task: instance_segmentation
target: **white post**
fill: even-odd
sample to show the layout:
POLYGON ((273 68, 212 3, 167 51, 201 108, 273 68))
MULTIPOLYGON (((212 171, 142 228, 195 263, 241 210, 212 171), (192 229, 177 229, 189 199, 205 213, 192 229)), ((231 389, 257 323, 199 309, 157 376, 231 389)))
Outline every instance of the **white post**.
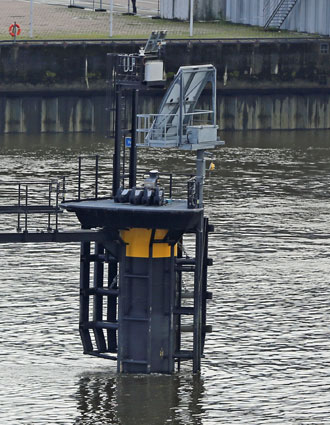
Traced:
POLYGON ((30 38, 33 38, 33 0, 30 0, 30 33, 29 31, 30 38))
POLYGON ((113 35, 113 0, 110 0, 110 37, 114 36, 113 35))
POLYGON ((193 35, 193 18, 194 4, 194 0, 190 0, 190 37, 194 36, 193 35))

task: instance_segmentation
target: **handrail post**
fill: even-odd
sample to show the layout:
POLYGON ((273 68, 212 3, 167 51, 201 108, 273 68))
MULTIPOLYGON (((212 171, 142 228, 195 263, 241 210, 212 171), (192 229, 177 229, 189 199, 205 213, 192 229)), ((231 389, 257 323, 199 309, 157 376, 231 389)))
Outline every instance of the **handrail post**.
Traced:
MULTIPOLYGON (((48 191, 49 191, 48 196, 48 206, 51 207, 51 198, 52 188, 52 184, 50 181, 48 191)), ((50 211, 48 214, 48 224, 47 231, 50 232, 51 230, 51 220, 50 211)))
POLYGON ((131 144, 129 160, 129 188, 136 186, 136 177, 137 159, 136 146, 137 124, 137 120, 136 116, 138 105, 138 94, 139 94, 138 90, 133 90, 132 95, 132 116, 131 114, 132 119, 131 140, 131 144))
POLYGON ((120 185, 121 163, 121 153, 122 135, 121 120, 122 98, 122 92, 121 88, 118 84, 116 87, 116 104, 115 127, 115 142, 113 160, 113 178, 112 191, 112 195, 114 198, 120 185))
POLYGON ((66 186, 66 178, 67 177, 63 176, 62 181, 62 202, 65 202, 65 198, 66 186))
POLYGON ((170 181, 169 194, 169 198, 172 199, 172 189, 173 179, 173 175, 174 174, 170 173, 170 181))
POLYGON ((98 187, 99 169, 99 155, 96 155, 95 158, 95 199, 99 198, 98 197, 98 187))
POLYGON ((78 161, 78 200, 80 200, 81 194, 81 165, 82 159, 80 155, 78 161))
POLYGON ((28 220, 27 216, 28 214, 28 186, 26 183, 25 188, 25 227, 24 232, 25 232, 29 231, 27 230, 28 220))
POLYGON ((58 182, 57 181, 56 188, 56 200, 55 221, 55 232, 59 231, 58 230, 58 218, 59 200, 59 194, 60 186, 58 182))
POLYGON ((18 217, 17 228, 17 232, 21 232, 20 221, 20 215, 21 199, 21 185, 19 182, 18 187, 18 217))

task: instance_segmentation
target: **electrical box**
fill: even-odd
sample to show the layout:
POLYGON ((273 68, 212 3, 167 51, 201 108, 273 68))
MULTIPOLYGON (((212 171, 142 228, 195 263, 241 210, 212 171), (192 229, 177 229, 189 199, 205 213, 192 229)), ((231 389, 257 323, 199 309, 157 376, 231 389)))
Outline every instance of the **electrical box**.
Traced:
POLYGON ((188 126, 187 129, 187 139, 190 144, 197 144, 215 142, 217 141, 217 134, 218 126, 216 125, 199 125, 197 126, 188 126))
POLYGON ((162 81, 164 80, 164 66, 163 61, 157 60, 153 60, 155 61, 146 61, 145 64, 145 82, 162 81))

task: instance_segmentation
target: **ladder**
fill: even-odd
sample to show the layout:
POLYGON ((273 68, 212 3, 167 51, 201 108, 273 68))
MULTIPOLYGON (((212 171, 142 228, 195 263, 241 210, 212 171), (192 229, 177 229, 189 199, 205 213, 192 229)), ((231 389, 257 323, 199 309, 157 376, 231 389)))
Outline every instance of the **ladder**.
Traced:
POLYGON ((117 308, 118 288, 116 280, 117 276, 117 259, 111 256, 101 243, 95 242, 95 249, 94 254, 91 254, 91 242, 81 242, 80 293, 80 311, 79 330, 84 352, 86 354, 113 360, 117 360, 117 357, 111 353, 117 353, 117 332, 118 328, 117 313, 117 308), (107 286, 104 285, 105 264, 108 264, 107 286), (91 284, 91 264, 94 263, 93 287, 91 284), (94 338, 94 343, 92 339, 91 331, 93 332, 94 338), (105 297, 107 300, 106 304, 104 301, 105 297), (91 300, 92 302, 92 312, 91 309, 91 300))
POLYGON ((116 104, 116 81, 115 68, 112 55, 107 55, 106 64, 106 99, 105 106, 107 121, 106 132, 107 130, 107 137, 113 138, 115 134, 115 126, 116 104))
POLYGON ((209 225, 207 218, 203 218, 203 222, 202 227, 196 230, 196 254, 195 258, 183 258, 182 253, 182 239, 179 245, 178 256, 176 260, 177 285, 176 292, 175 308, 173 312, 175 317, 174 322, 176 325, 175 350, 173 356, 180 371, 181 361, 189 360, 193 360, 193 373, 197 373, 200 369, 201 358, 203 354, 206 333, 212 332, 212 326, 206 325, 206 304, 208 299, 212 299, 212 293, 207 290, 207 270, 208 266, 212 265, 212 260, 208 258, 208 233, 213 231, 213 226, 209 225), (183 273, 193 273, 194 284, 192 292, 182 292, 182 277, 183 273), (192 333, 192 349, 185 349, 182 345, 182 333, 192 333), (184 316, 191 317, 192 323, 188 325, 181 323, 184 316), (186 306, 184 304, 186 299, 193 299, 192 305, 186 306))
POLYGON ((113 182, 113 196, 115 196, 119 187, 124 185, 126 160, 125 145, 123 142, 124 137, 130 135, 131 139, 129 158, 129 186, 133 188, 136 184, 136 119, 138 103, 138 91, 145 86, 143 85, 144 73, 144 57, 137 55, 117 54, 107 53, 107 77, 106 108, 109 113, 109 137, 113 136, 115 140, 113 182), (130 99, 131 107, 127 103, 130 99), (131 115, 131 120, 127 119, 131 115))
MULTIPOLYGON (((106 72, 107 76, 106 83, 106 109, 109 121, 108 130, 108 137, 115 137, 116 123, 116 115, 119 114, 120 123, 119 127, 121 136, 125 136, 131 133, 131 128, 128 128, 128 121, 127 117, 129 116, 130 109, 128 105, 128 91, 126 85, 122 82, 123 74, 118 71, 118 69, 122 69, 120 61, 123 59, 112 54, 108 54, 107 59, 106 72), (119 92, 119 99, 117 95, 119 92)), ((128 80, 125 82, 129 82, 130 77, 134 79, 141 70, 138 66, 136 72, 129 72, 124 77, 128 80)), ((130 71, 133 65, 128 65, 130 71)), ((131 57, 127 58, 131 60, 131 57)))
POLYGON ((122 137, 130 133, 131 130, 127 128, 127 119, 128 113, 127 98, 127 94, 124 95, 122 90, 117 87, 115 76, 113 76, 107 80, 106 95, 106 110, 108 113, 108 137, 112 138, 115 136, 116 118, 117 112, 120 120, 120 133, 122 137), (118 97, 118 91, 120 92, 118 97))
POLYGON ((265 29, 270 27, 272 28, 279 29, 287 18, 292 10, 295 6, 299 0, 281 0, 278 2, 276 1, 274 5, 274 0, 268 0, 265 6, 265 11, 269 8, 271 12, 269 16, 266 20, 264 27, 265 29))

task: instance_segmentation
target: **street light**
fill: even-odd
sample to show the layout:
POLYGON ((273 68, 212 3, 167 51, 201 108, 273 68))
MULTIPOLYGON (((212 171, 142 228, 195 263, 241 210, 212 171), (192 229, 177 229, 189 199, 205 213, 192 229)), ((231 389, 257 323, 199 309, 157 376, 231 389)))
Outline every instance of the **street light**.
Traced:
POLYGON ((193 35, 193 18, 194 4, 194 0, 190 0, 190 37, 194 36, 193 35))
POLYGON ((32 37, 33 39, 33 0, 30 0, 30 35, 29 33, 31 39, 32 37))
POLYGON ((110 0, 110 37, 114 36, 113 35, 113 0, 110 0))

